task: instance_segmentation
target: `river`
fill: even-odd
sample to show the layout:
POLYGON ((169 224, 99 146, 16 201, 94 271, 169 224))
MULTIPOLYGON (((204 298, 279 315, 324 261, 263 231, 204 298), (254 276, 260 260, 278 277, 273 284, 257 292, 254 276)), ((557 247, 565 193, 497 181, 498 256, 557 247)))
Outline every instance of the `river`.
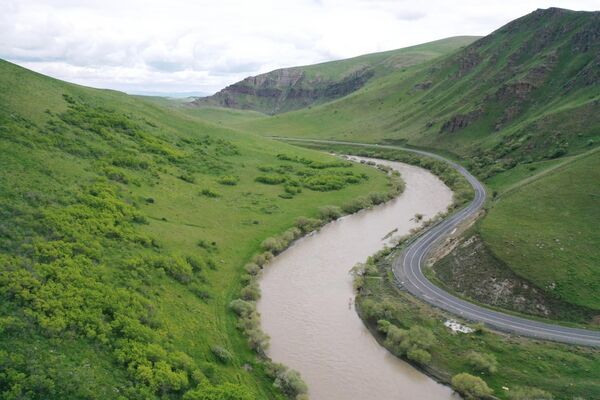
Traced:
POLYGON ((299 240, 273 260, 264 271, 260 281, 262 297, 258 304, 263 330, 272 338, 268 354, 274 361, 282 363, 300 372, 308 387, 311 400, 401 400, 458 399, 448 387, 441 385, 391 354, 380 346, 361 321, 354 309, 354 297, 350 269, 384 247, 391 238, 384 239, 391 232, 397 229, 392 237, 406 234, 419 224, 414 219, 416 213, 422 214, 425 220, 446 209, 452 200, 452 192, 442 181, 424 169, 400 163, 376 160, 399 171, 406 184, 405 191, 397 198, 385 204, 340 219, 325 226, 319 231, 299 240))

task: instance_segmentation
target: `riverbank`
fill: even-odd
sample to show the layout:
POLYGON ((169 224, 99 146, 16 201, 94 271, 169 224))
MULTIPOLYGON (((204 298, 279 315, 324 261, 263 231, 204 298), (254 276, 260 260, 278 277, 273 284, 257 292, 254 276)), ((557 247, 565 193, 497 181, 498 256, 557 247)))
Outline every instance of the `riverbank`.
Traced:
POLYGON ((457 317, 416 299, 408 293, 397 288, 390 268, 400 248, 392 252, 379 254, 370 258, 356 297, 357 309, 365 324, 384 346, 440 382, 449 384, 454 375, 465 372, 482 378, 494 392, 494 396, 503 399, 518 399, 519 388, 544 390, 548 393, 542 399, 600 398, 600 350, 534 340, 489 331, 481 326, 459 321, 462 325, 475 329, 471 334, 455 333, 443 324, 457 317), (400 329, 409 330, 416 326, 425 328, 433 334, 434 344, 427 350, 432 357, 425 363, 416 362, 400 352, 381 330, 381 319, 400 329), (496 367, 486 366, 482 359, 496 367))
POLYGON ((363 261, 370 255, 421 225, 422 221, 445 211, 452 202, 452 193, 436 176, 420 168, 392 162, 383 163, 399 170, 406 183, 406 189, 400 197, 382 205, 340 219, 323 227, 319 232, 299 240, 273 260, 264 270, 260 282, 262 297, 258 302, 262 328, 271 338, 271 344, 267 354, 276 362, 280 362, 300 372, 309 387, 309 394, 312 399, 346 398, 359 399, 383 399, 414 398, 449 399, 453 396, 451 390, 426 377, 382 348, 364 326, 354 309, 352 278, 349 272, 355 263, 363 261))

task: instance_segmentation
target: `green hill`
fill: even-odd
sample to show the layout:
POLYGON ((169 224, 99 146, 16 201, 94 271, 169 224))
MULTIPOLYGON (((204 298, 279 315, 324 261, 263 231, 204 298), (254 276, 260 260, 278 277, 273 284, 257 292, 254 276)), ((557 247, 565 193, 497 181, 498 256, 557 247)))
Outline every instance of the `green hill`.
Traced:
POLYGON ((212 96, 197 99, 190 104, 201 107, 223 107, 252 110, 268 114, 275 114, 323 103, 345 96, 359 89, 375 78, 416 65, 448 53, 473 42, 477 37, 459 36, 401 49, 365 55, 353 58, 300 67, 285 68, 245 79, 227 87, 212 96))
MULTIPOLYGON (((493 204, 474 236, 483 238, 483 246, 472 245, 462 252, 472 251, 473 268, 462 276, 444 275, 452 289, 481 301, 539 315, 589 323, 599 308, 600 272, 595 268, 600 252, 596 247, 597 237, 591 227, 600 225, 593 185, 598 179, 593 173, 599 166, 597 155, 570 165, 570 173, 557 169, 523 189, 502 195, 509 185, 516 186, 541 170, 596 148, 600 138, 600 12, 580 12, 551 8, 533 12, 502 27, 491 34, 454 53, 374 79, 358 91, 333 102, 266 118, 242 121, 234 124, 237 128, 265 135, 401 144, 432 149, 458 158, 490 186, 490 196, 501 195, 493 204), (506 303, 489 294, 499 286, 492 278, 508 268, 525 292, 521 305, 515 303, 521 292, 508 292, 506 303), (489 280, 485 295, 480 292, 484 286, 472 280, 477 269, 488 272, 489 280), (563 246, 549 245, 554 239, 571 243, 563 246), (527 296, 542 297, 539 309, 535 309, 536 302, 527 296)), ((452 257, 467 262, 457 248, 452 257)))
POLYGON ((298 216, 316 217, 320 205, 345 203, 359 194, 387 190, 387 177, 373 169, 343 162, 325 155, 211 125, 196 118, 118 92, 92 89, 57 81, 0 60, 0 296, 0 398, 13 399, 151 399, 200 398, 282 398, 261 362, 237 328, 238 321, 227 306, 248 279, 243 266, 260 248, 260 242, 293 226, 298 216), (277 182, 265 182, 266 171, 280 171, 277 182))
POLYGON ((402 143, 450 151, 469 159, 470 167, 485 177, 512 166, 521 161, 533 161, 582 151, 600 140, 598 107, 600 103, 598 64, 600 51, 600 12, 578 12, 552 8, 537 11, 514 21, 455 53, 374 79, 362 89, 344 98, 319 106, 239 124, 242 128, 266 135, 271 135, 397 143, 402 143))
POLYGON ((600 252, 597 248, 600 241, 600 233, 597 228, 600 221, 600 208, 598 204, 600 197, 600 152, 594 151, 561 166, 554 170, 509 191, 500 198, 483 221, 481 228, 482 236, 492 252, 507 263, 519 275, 552 293, 564 301, 600 311, 600 252))

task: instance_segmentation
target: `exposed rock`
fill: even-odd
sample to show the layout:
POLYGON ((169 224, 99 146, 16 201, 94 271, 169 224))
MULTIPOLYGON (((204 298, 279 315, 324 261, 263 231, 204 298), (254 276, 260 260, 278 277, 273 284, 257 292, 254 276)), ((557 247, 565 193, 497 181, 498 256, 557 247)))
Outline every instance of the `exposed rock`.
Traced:
POLYGON ((414 88, 418 90, 426 90, 430 88, 431 88, 432 84, 433 84, 432 81, 428 81, 424 82, 418 83, 414 85, 414 88))
POLYGON ((480 117, 482 113, 482 109, 478 109, 470 112, 466 114, 458 114, 452 117, 450 120, 445 122, 440 129, 440 133, 445 133, 443 132, 451 133, 455 132, 468 126, 480 117))
POLYGON ((287 111, 303 107, 319 101, 327 101, 342 97, 355 91, 362 87, 375 73, 372 69, 364 67, 350 72, 338 80, 326 80, 317 76, 308 80, 303 70, 296 68, 281 69, 272 72, 248 78, 229 86, 212 96, 205 98, 200 98, 192 102, 193 105, 215 105, 236 108, 244 108, 255 109, 272 114, 283 111, 287 111))
POLYGON ((482 61, 482 57, 476 50, 474 46, 473 46, 464 50, 457 60, 458 64, 458 77, 461 77, 467 74, 478 65, 482 61))
POLYGON ((479 236, 471 236, 454 246, 450 253, 435 264, 433 268, 438 278, 443 281, 446 286, 462 295, 469 297, 485 304, 543 317, 562 318, 584 322, 590 322, 597 312, 586 308, 565 303, 549 294, 550 288, 543 290, 518 276, 489 251, 479 236))
POLYGON ((495 95, 497 100, 503 102, 518 101, 522 101, 526 100, 529 94, 535 89, 534 85, 528 82, 517 82, 503 85, 498 89, 495 95))

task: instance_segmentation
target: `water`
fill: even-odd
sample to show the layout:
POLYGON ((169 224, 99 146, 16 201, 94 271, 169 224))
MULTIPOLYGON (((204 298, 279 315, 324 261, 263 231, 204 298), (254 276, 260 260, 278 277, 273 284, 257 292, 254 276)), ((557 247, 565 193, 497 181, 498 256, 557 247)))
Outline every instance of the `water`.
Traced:
POLYGON ((275 361, 282 363, 300 372, 308 387, 311 400, 376 400, 454 399, 450 389, 438 383, 392 355, 378 344, 359 318, 354 308, 354 295, 349 270, 358 262, 364 262, 366 258, 384 247, 387 241, 384 237, 394 229, 398 230, 393 236, 402 236, 418 224, 413 220, 416 213, 424 214, 424 220, 446 209, 452 199, 452 193, 439 179, 427 171, 416 167, 394 162, 380 161, 399 171, 406 183, 406 189, 400 197, 386 204, 345 217, 322 228, 319 232, 299 240, 292 246, 273 260, 265 270, 260 282, 263 297, 258 304, 263 330, 272 337, 268 355, 275 361))

